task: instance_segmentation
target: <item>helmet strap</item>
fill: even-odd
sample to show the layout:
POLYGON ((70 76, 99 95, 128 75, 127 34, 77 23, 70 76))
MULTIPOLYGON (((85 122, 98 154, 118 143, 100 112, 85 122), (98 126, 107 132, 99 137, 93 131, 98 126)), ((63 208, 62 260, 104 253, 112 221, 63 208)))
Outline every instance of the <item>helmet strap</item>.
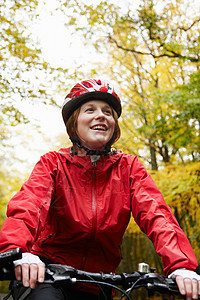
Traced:
POLYGON ((105 146, 104 150, 100 151, 101 150, 93 150, 89 149, 86 147, 80 144, 80 142, 78 138, 74 137, 70 137, 70 139, 74 145, 74 142, 80 149, 84 149, 86 151, 86 155, 101 155, 103 156, 108 155, 112 152, 111 149, 112 142, 113 138, 111 138, 111 139, 105 146))

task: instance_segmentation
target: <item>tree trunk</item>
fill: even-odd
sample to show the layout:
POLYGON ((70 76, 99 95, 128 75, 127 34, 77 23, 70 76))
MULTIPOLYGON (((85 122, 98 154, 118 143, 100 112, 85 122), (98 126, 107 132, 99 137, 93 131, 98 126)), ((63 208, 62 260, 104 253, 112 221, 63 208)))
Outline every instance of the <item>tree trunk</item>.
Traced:
POLYGON ((163 161, 166 163, 167 163, 171 160, 170 159, 168 148, 165 144, 163 147, 164 149, 163 153, 164 153, 163 157, 163 161))
POLYGON ((151 165, 152 170, 158 170, 158 168, 156 156, 156 149, 152 146, 150 146, 150 151, 151 165))

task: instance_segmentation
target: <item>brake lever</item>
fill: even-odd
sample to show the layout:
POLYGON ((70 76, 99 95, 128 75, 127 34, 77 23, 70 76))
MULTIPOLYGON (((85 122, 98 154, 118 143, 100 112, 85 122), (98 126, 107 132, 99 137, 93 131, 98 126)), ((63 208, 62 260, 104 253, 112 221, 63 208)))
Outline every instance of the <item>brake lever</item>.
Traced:
POLYGON ((52 283, 52 284, 56 283, 63 282, 63 281, 70 284, 70 286, 73 282, 73 276, 74 278, 77 272, 73 267, 60 265, 61 264, 49 264, 48 267, 45 272, 45 279, 44 283, 52 283))

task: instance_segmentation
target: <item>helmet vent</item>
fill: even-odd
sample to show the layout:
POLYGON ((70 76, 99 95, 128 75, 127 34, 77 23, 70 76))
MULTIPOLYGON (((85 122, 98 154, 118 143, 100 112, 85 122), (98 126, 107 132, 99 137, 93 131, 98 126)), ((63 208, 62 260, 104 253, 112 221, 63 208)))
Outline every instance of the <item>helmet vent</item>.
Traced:
POLYGON ((86 86, 84 87, 89 88, 89 86, 88 85, 84 83, 83 86, 86 86))
POLYGON ((112 87, 107 83, 102 82, 101 80, 89 79, 76 84, 71 90, 69 94, 66 96, 62 109, 62 113, 65 124, 74 111, 84 103, 91 100, 101 100, 106 102, 113 107, 113 108, 116 112, 118 116, 118 118, 121 114, 121 106, 120 99, 112 87))

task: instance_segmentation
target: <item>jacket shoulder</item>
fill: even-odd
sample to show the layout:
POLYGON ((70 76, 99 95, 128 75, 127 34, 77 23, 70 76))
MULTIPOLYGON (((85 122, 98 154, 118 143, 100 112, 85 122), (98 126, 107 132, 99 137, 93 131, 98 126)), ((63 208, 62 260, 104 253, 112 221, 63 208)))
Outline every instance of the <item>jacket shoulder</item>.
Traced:
MULTIPOLYGON (((45 170, 48 170, 53 172, 56 170, 57 170, 59 163, 63 164, 66 160, 66 158, 61 152, 60 154, 60 150, 58 151, 50 151, 40 156, 40 158, 38 161, 35 165, 33 171, 36 172, 45 172, 45 170)), ((66 152, 67 154, 67 151, 66 152)))
POLYGON ((129 154, 125 153, 120 150, 118 150, 117 154, 122 161, 123 159, 124 163, 125 161, 129 164, 138 162, 140 163, 140 161, 138 159, 138 157, 131 154, 129 154))
POLYGON ((70 148, 62 148, 57 151, 50 151, 46 153, 41 156, 41 159, 50 159, 55 160, 62 159, 62 157, 63 157, 67 158, 65 157, 69 156, 70 150, 70 148))

